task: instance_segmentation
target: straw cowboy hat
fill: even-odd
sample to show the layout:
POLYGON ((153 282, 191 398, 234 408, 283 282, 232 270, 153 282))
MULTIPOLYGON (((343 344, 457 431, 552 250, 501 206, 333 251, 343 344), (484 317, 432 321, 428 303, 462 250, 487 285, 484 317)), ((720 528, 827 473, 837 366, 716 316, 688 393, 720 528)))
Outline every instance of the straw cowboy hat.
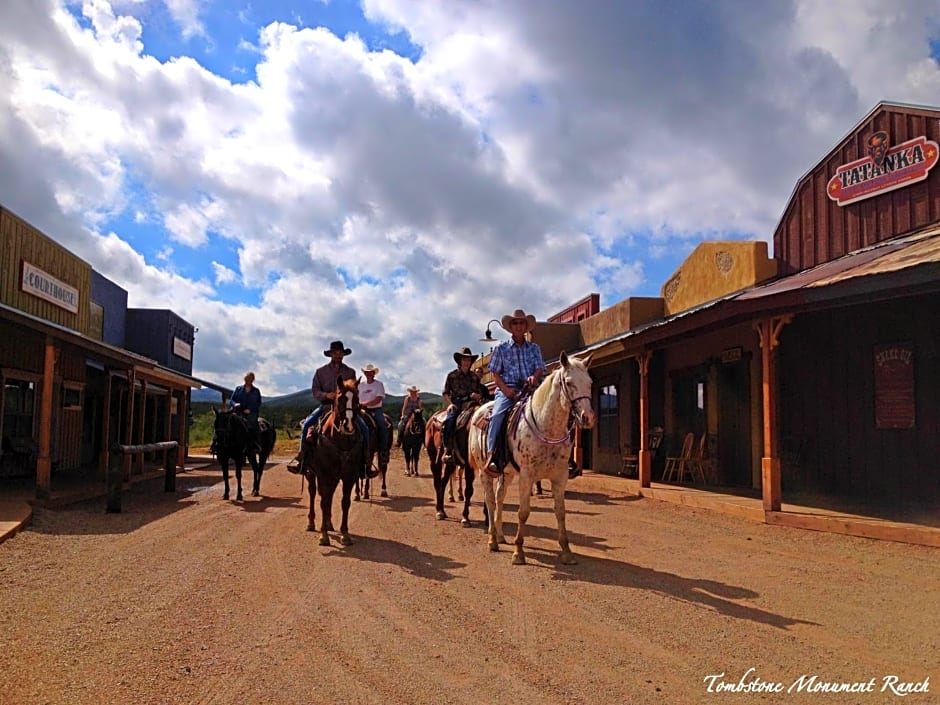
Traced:
POLYGON ((374 366, 373 364, 369 363, 364 368, 360 368, 362 372, 366 373, 379 374, 380 368, 374 366))
POLYGON ((411 392, 417 393, 420 392, 420 389, 413 385, 406 388, 406 391, 411 392))
POLYGON ((517 309, 511 314, 507 314, 502 317, 501 322, 502 327, 506 330, 510 330, 511 321, 515 319, 525 319, 527 324, 526 328, 526 332, 529 332, 533 330, 536 324, 535 315, 527 314, 521 309, 517 309))
POLYGON ((342 351, 345 356, 351 355, 352 352, 350 348, 345 347, 342 341, 337 340, 330 343, 330 348, 324 351, 324 355, 330 356, 332 352, 337 351, 342 351))
POLYGON ((455 361, 459 366, 462 358, 471 358, 471 363, 476 360, 479 356, 472 353, 469 347, 464 347, 459 351, 456 352, 452 355, 455 361))

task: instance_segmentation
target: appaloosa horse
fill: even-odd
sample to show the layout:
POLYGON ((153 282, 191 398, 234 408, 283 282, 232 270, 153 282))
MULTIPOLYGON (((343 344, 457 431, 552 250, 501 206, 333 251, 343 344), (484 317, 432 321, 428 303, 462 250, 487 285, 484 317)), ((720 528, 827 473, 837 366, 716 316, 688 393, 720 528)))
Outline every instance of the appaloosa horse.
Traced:
POLYGON ((471 526, 469 515, 471 501, 473 494, 474 472, 468 460, 468 429, 464 419, 465 413, 468 420, 475 406, 470 406, 462 412, 458 418, 454 441, 454 451, 452 460, 445 463, 443 459, 443 422, 446 417, 446 410, 439 411, 428 421, 425 434, 425 443, 434 482, 436 511, 437 518, 441 520, 448 518, 444 509, 444 495, 450 479, 459 466, 463 469, 465 487, 463 500, 464 504, 461 524, 465 527, 471 526))
POLYGON ((320 498, 321 524, 319 546, 330 546, 329 530, 333 530, 332 517, 333 498, 338 485, 342 482, 340 541, 341 545, 349 545, 353 543, 348 531, 348 516, 351 503, 351 495, 361 471, 365 458, 364 438, 355 421, 359 413, 358 384, 356 380, 338 380, 336 398, 330 411, 326 413, 318 432, 314 434, 313 442, 304 455, 302 470, 309 482, 310 504, 307 531, 315 531, 315 507, 317 493, 320 498))
POLYGON ((406 421, 400 436, 400 443, 404 454, 406 465, 406 476, 418 476, 418 468, 420 452, 424 444, 426 422, 421 409, 414 409, 406 421))
POLYGON ((370 490, 373 478, 381 477, 381 497, 388 497, 386 479, 392 441, 392 429, 394 428, 388 415, 383 413, 384 418, 388 428, 385 445, 379 447, 378 435, 374 419, 370 414, 363 414, 363 417, 370 429, 370 471, 366 478, 359 480, 356 485, 354 499, 359 502, 360 496, 366 500, 370 499, 370 490))
MULTIPOLYGON (((503 475, 495 479, 482 471, 481 475, 488 518, 488 543, 491 551, 499 551, 499 543, 504 543, 502 516, 507 486, 515 476, 519 477, 519 510, 513 564, 525 564, 524 542, 525 526, 530 513, 530 496, 533 483, 546 478, 551 482, 562 564, 576 563, 569 546, 565 520, 565 489, 569 476, 568 464, 572 443, 571 431, 574 423, 583 428, 593 427, 595 416, 591 403, 592 382, 587 367, 591 356, 581 361, 562 352, 559 359, 560 364, 522 404, 517 416, 514 412, 508 419, 507 436, 510 462, 506 466, 503 475)), ((471 465, 476 469, 484 469, 488 455, 487 443, 488 403, 476 411, 470 425, 469 448, 471 465)))
POLYGON ((222 469, 225 489, 223 499, 228 500, 230 496, 229 471, 229 461, 233 461, 236 481, 236 501, 242 501, 243 497, 241 480, 243 464, 247 460, 253 471, 252 496, 260 496, 260 488, 261 478, 269 455, 274 446, 276 438, 276 430, 263 418, 258 419, 259 428, 258 437, 260 452, 256 453, 252 443, 248 423, 241 415, 232 410, 218 410, 213 407, 214 418, 214 452, 222 469))

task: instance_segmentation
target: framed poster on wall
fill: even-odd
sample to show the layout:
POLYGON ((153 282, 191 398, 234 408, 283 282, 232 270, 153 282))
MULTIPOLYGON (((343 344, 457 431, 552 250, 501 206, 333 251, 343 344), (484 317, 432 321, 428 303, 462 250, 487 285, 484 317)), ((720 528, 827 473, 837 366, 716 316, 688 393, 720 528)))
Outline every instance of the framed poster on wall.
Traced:
POLYGON ((915 427, 915 398, 914 351, 912 343, 895 343, 874 346, 874 362, 875 417, 877 429, 911 429, 915 427))

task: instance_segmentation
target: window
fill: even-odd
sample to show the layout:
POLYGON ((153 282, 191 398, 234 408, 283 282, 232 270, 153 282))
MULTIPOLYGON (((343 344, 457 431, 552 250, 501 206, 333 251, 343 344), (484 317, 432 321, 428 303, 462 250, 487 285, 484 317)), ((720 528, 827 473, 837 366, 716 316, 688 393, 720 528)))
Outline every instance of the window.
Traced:
POLYGON ((610 449, 619 450, 619 402, 617 386, 613 385, 601 386, 599 391, 598 416, 598 447, 602 449, 610 449))
POLYGON ((35 383, 30 381, 7 379, 4 386, 4 402, 3 435, 12 438, 31 438, 33 434, 33 420, 35 393, 35 383))
POLYGON ((62 391, 62 405, 64 409, 76 410, 82 408, 82 386, 74 383, 64 383, 62 391))

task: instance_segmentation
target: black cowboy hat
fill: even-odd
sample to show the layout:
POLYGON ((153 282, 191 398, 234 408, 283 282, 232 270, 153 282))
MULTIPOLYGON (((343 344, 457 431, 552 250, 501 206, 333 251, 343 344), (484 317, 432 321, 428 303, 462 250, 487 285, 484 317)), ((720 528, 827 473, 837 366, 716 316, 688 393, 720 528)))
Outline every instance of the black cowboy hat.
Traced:
POLYGON ((458 366, 461 362, 461 358, 471 358, 471 363, 476 360, 479 356, 472 353, 469 347, 463 347, 461 350, 454 353, 453 357, 458 366))
POLYGON ((332 352, 337 351, 342 351, 345 356, 351 355, 351 349, 345 347, 342 341, 337 340, 330 343, 329 349, 324 351, 324 355, 330 356, 332 352))

